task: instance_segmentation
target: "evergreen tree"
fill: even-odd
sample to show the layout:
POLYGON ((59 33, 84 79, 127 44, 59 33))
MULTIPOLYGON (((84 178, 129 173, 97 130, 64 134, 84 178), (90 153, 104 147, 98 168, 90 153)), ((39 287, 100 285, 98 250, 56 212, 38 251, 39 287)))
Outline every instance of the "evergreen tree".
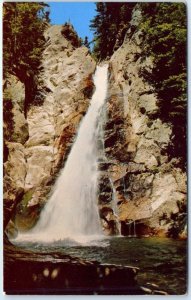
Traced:
POLYGON ((136 3, 111 2, 97 2, 96 5, 96 10, 97 14, 91 21, 90 29, 94 31, 95 39, 94 47, 93 52, 96 57, 101 60, 105 59, 111 56, 116 49, 122 44, 126 30, 122 29, 129 27, 129 22, 131 18, 132 11, 136 3), (117 38, 117 43, 116 41, 117 38))
POLYGON ((49 21, 49 13, 47 9, 48 5, 41 2, 8 2, 3 4, 3 72, 5 79, 8 73, 15 75, 25 84, 25 115, 27 110, 28 105, 32 99, 35 87, 34 75, 38 73, 38 69, 40 64, 42 52, 45 40, 43 34, 46 27, 49 21))
POLYGON ((88 47, 86 48, 90 49, 88 38, 87 36, 86 36, 83 43, 85 47, 88 47))
POLYGON ((143 44, 144 50, 143 54, 152 58, 154 66, 151 71, 143 70, 142 74, 153 86, 158 96, 159 101, 158 102, 160 118, 166 122, 170 122, 173 126, 173 131, 171 147, 169 149, 169 155, 173 156, 181 157, 183 163, 186 156, 186 118, 187 96, 186 51, 186 41, 187 35, 186 28, 186 6, 182 3, 146 3, 141 5, 142 15, 142 22, 139 26, 143 33, 143 44))

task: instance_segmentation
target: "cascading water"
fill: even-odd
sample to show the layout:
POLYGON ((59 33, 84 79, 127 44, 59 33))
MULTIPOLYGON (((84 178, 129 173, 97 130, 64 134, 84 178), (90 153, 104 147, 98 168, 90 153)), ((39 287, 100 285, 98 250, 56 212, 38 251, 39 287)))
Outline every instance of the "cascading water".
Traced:
POLYGON ((98 66, 94 78, 94 83, 96 88, 87 113, 81 123, 76 140, 72 148, 66 163, 56 183, 52 194, 43 211, 37 224, 31 231, 26 234, 19 234, 18 239, 43 241, 48 242, 70 238, 82 242, 84 238, 103 235, 100 222, 97 201, 97 185, 99 173, 98 168, 98 160, 99 154, 98 143, 98 139, 100 135, 100 122, 102 110, 106 96, 107 90, 107 65, 102 66, 98 66))
POLYGON ((118 218, 118 210, 117 203, 116 194, 116 190, 114 186, 113 181, 112 182, 111 178, 109 178, 111 187, 112 189, 112 203, 111 203, 112 205, 113 213, 116 219, 116 224, 117 234, 120 235, 121 235, 121 226, 120 222, 118 218))
POLYGON ((134 220, 129 220, 129 222, 127 222, 128 230, 128 235, 126 236, 131 237, 136 237, 137 236, 136 233, 136 221, 134 220))

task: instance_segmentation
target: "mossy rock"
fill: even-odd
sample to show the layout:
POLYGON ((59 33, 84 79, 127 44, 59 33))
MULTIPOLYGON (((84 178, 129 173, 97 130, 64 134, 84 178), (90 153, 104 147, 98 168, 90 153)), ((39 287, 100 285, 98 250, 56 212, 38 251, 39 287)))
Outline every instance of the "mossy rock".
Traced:
POLYGON ((30 191, 27 191, 24 195, 22 200, 20 204, 21 204, 23 208, 26 208, 29 202, 32 198, 34 191, 32 190, 28 190, 30 191))

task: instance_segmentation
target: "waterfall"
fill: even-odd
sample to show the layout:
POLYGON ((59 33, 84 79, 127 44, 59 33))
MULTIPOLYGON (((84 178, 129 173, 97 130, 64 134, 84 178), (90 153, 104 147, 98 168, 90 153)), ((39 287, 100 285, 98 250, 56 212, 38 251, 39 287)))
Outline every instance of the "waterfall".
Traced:
POLYGON ((19 235, 17 239, 26 239, 51 242, 57 240, 61 240, 69 238, 79 241, 83 241, 84 237, 99 236, 103 234, 100 221, 97 202, 97 186, 99 174, 98 169, 99 148, 98 141, 100 134, 100 126, 102 111, 106 97, 107 89, 107 65, 97 67, 94 77, 95 91, 92 98, 90 106, 86 114, 81 123, 76 140, 72 148, 65 165, 58 178, 53 190, 52 195, 45 206, 35 227, 28 233, 19 235))
POLYGON ((111 201, 113 213, 115 217, 116 226, 117 232, 120 236, 121 234, 121 226, 118 216, 118 210, 117 203, 116 190, 112 180, 110 179, 112 178, 109 178, 112 191, 112 203, 111 201))
POLYGON ((136 237, 137 236, 136 233, 136 221, 134 220, 130 220, 127 222, 128 230, 128 235, 126 236, 131 237, 136 237))

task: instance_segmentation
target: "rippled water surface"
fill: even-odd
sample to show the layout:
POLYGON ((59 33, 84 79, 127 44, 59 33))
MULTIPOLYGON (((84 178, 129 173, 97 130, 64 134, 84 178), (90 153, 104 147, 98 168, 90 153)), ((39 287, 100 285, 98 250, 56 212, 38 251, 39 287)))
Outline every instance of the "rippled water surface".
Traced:
POLYGON ((88 260, 95 260, 101 263, 108 263, 122 265, 129 265, 139 267, 140 269, 138 277, 139 284, 153 283, 159 285, 160 288, 166 291, 170 294, 177 294, 177 295, 186 293, 187 267, 187 245, 185 241, 180 241, 163 238, 137 238, 115 237, 93 241, 87 245, 81 245, 72 240, 58 241, 53 244, 48 244, 44 245, 37 243, 29 243, 19 244, 19 246, 42 252, 50 251, 62 253, 88 260))

